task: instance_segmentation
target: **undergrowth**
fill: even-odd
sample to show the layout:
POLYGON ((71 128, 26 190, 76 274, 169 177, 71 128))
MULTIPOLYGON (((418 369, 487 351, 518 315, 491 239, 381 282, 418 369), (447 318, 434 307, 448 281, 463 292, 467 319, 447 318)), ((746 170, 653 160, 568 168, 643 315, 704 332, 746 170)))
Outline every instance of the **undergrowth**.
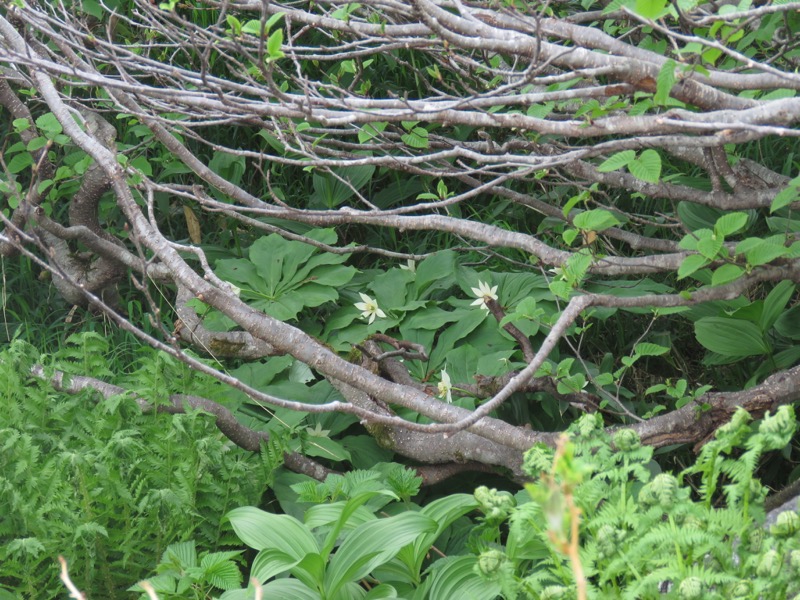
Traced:
MULTIPOLYGON (((131 597, 123 591, 153 567, 169 544, 194 538, 207 549, 231 542, 220 525, 222 515, 238 505, 258 503, 265 488, 265 472, 258 457, 238 450, 217 431, 210 417, 198 412, 178 415, 143 413, 132 397, 120 396, 104 399, 92 391, 71 395, 55 391, 49 384, 29 374, 32 363, 44 361, 61 370, 75 370, 88 375, 105 376, 107 342, 91 332, 75 338, 53 357, 43 357, 28 343, 16 339, 0 353, 0 413, 4 414, 0 431, 0 525, 0 590, 12 590, 16 597, 43 599, 65 596, 58 578, 57 555, 64 554, 76 584, 93 598, 131 597)), ((186 382, 171 375, 178 368, 146 352, 140 362, 140 380, 147 389, 159 381, 161 394, 186 391, 186 382)))

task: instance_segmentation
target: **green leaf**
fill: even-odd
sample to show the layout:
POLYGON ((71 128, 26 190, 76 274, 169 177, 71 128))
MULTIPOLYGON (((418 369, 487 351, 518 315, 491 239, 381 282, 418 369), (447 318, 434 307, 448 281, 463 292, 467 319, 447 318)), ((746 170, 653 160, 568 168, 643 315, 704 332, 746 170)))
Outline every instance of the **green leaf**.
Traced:
POLYGON ((388 124, 388 122, 376 122, 374 123, 369 123, 365 124, 359 129, 358 136, 359 142, 363 144, 380 135, 384 131, 388 124))
POLYGON ((455 282, 454 274, 456 270, 456 253, 451 250, 445 250, 434 254, 426 258, 417 266, 415 284, 418 295, 427 294, 437 289, 445 289, 451 286, 455 282))
POLYGON ((240 21, 235 16, 231 15, 226 15, 226 21, 230 29, 233 36, 240 36, 242 32, 242 25, 240 21))
POLYGON ((639 157, 628 164, 628 169, 633 176, 641 180, 652 183, 658 183, 660 178, 662 165, 660 155, 655 150, 647 149, 641 153, 639 157))
POLYGON ((191 568, 197 566, 197 555, 194 541, 171 543, 166 549, 162 555, 161 562, 166 563, 177 560, 182 568, 191 568))
POLYGON ((763 310, 761 318, 761 327, 763 331, 769 330, 775 323, 784 311, 788 303, 795 293, 796 285, 790 281, 786 280, 778 283, 767 296, 764 301, 763 310))
POLYGON ((326 208, 331 209, 337 207, 351 198, 371 180, 375 172, 375 165, 361 165, 359 166, 337 169, 332 169, 333 174, 315 170, 312 179, 314 192, 310 200, 311 207, 326 208))
POLYGON ((710 261, 715 260, 718 256, 723 245, 723 241, 722 238, 712 237, 707 237, 707 238, 699 240, 696 248, 699 253, 710 261))
POLYGON ((269 57, 269 60, 277 60, 284 57, 285 55, 281 50, 284 38, 282 29, 278 29, 269 36, 267 43, 267 49, 269 57))
POLYGON ((392 559, 402 547, 412 542, 422 534, 436 531, 437 525, 433 519, 419 513, 407 512, 395 516, 367 523, 359 527, 347 536, 329 563, 325 576, 326 597, 335 597, 340 588, 348 582, 355 582, 370 574, 378 566, 392 559))
MULTIPOLYGON (((251 577, 256 578, 261 584, 273 577, 291 570, 299 564, 302 559, 290 555, 280 550, 273 548, 265 548, 258 553, 253 561, 251 569, 251 577)), ((315 553, 309 553, 303 558, 314 555, 319 556, 315 553)))
POLYGON ((412 130, 405 134, 401 135, 402 141, 408 146, 419 149, 426 149, 429 147, 428 136, 428 131, 421 127, 414 127, 412 130))
POLYGON ((223 517, 228 520, 239 538, 248 546, 257 550, 271 549, 282 552, 295 560, 301 560, 306 554, 319 552, 319 547, 313 535, 299 521, 287 515, 278 515, 266 512, 253 507, 243 507, 232 510, 223 517))
POLYGON ((12 121, 15 132, 19 133, 25 131, 31 127, 31 121, 27 118, 19 118, 12 121))
POLYGON ((477 557, 470 555, 444 558, 434 563, 429 575, 429 592, 426 597, 430 599, 446 599, 493 600, 499 596, 501 592, 499 582, 482 578, 476 571, 477 557))
MULTIPOLYGON (((240 27, 241 33, 245 33, 256 36, 261 37, 265 32, 262 28, 262 24, 260 20, 254 19, 248 21, 240 27)), ((230 21, 227 22, 231 25, 230 21)))
POLYGON ((575 216, 573 221, 573 225, 578 228, 585 231, 601 231, 620 224, 622 222, 611 212, 604 209, 593 209, 581 213, 575 216))
POLYGON ((695 334, 698 341, 702 346, 711 351, 726 356, 742 357, 766 354, 770 352, 770 347, 765 340, 760 328, 752 322, 722 317, 705 317, 695 322, 695 334))
MULTIPOLYGON (((275 599, 283 598, 295 600, 321 600, 320 593, 299 581, 291 579, 279 579, 262 586, 262 598, 275 599)), ((229 595, 236 592, 226 592, 219 600, 252 600, 254 597, 251 592, 250 595, 239 596, 229 595)))
POLYGON ((37 118, 35 122, 38 129, 48 137, 52 138, 52 137, 63 132, 63 128, 61 124, 57 119, 53 113, 48 113, 37 118))
POLYGON ((669 99, 670 93, 676 79, 675 75, 676 63, 673 59, 668 59, 662 66, 657 77, 656 92, 654 96, 655 103, 659 105, 666 105, 669 99))
POLYGON ((678 280, 682 279, 692 274, 709 264, 710 262, 707 258, 699 254, 693 254, 686 257, 681 264, 678 270, 678 280))
POLYGON ((433 544, 448 527, 459 518, 477 508, 478 504, 473 494, 452 494, 438 499, 423 507, 420 512, 434 520, 437 525, 436 530, 422 535, 416 539, 414 543, 404 547, 397 556, 409 569, 409 573, 416 579, 419 575, 424 561, 433 544))
POLYGON ((10 173, 15 174, 19 173, 28 167, 32 166, 34 162, 32 155, 28 152, 24 152, 14 156, 7 164, 7 168, 10 173))
POLYGON ((800 198, 800 176, 790 181, 786 188, 777 193, 771 204, 770 213, 772 213, 796 201, 800 198))
POLYGON ((679 243, 679 247, 685 250, 697 251, 698 245, 702 240, 709 239, 715 234, 709 229, 699 229, 687 234, 683 237, 679 243))
POLYGON ((748 213, 740 212, 736 212, 723 215, 717 219, 714 229, 717 236, 727 237, 742 230, 747 224, 749 217, 748 213))
POLYGON ((774 324, 775 330, 781 335, 789 338, 793 340, 800 340, 800 304, 797 304, 781 314, 774 324))
POLYGON ((666 0, 635 0, 634 9, 636 13, 648 19, 655 19, 661 16, 665 9, 666 5, 666 0))
POLYGON ((204 579, 216 587, 223 590, 231 590, 239 588, 242 582, 242 575, 237 565, 230 558, 239 554, 239 552, 219 552, 206 555, 201 561, 201 566, 204 570, 204 579))
POLYGON ((339 441, 327 437, 309 436, 303 445, 302 450, 306 456, 311 456, 320 457, 337 462, 340 462, 351 459, 349 453, 344 449, 339 441))
POLYGON ((640 356, 659 356, 669 352, 670 348, 652 343, 643 342, 638 344, 634 348, 634 354, 638 354, 640 356))
POLYGON ((30 140, 25 148, 29 152, 34 152, 47 145, 47 138, 42 136, 38 136, 30 140))
POLYGON ((635 151, 631 150, 626 150, 617 153, 611 156, 597 167, 597 170, 602 173, 614 171, 624 167, 628 166, 630 162, 634 160, 636 156, 635 151))
POLYGON ((398 598, 397 590, 392 586, 388 584, 379 584, 371 589, 362 600, 376 600, 393 599, 398 598))
POLYGON ((745 271, 742 267, 734 264, 725 264, 715 270, 712 276, 711 286, 716 286, 723 285, 739 278, 745 271))
POLYGON ((752 266, 758 266, 766 264, 776 259, 786 255, 790 250, 783 245, 773 244, 763 240, 745 252, 745 256, 748 263, 752 266))

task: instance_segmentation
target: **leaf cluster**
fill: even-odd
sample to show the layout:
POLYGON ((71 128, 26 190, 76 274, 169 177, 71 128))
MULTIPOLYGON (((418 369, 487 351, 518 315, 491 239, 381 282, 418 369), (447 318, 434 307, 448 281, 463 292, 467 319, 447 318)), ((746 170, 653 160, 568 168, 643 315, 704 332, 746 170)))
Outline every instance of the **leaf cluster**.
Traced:
MULTIPOLYGON (((22 598, 53 598, 62 596, 57 578, 56 557, 61 554, 67 557, 76 585, 94 597, 116 598, 174 542, 194 538, 205 546, 225 545, 227 538, 220 524, 221 516, 232 507, 258 501, 265 487, 265 471, 258 459, 235 450, 207 417, 198 412, 177 415, 144 413, 133 397, 121 396, 102 399, 91 391, 73 395, 55 391, 49 384, 28 374, 34 361, 67 371, 77 369, 83 374, 105 374, 102 358, 108 354, 107 342, 93 333, 75 335, 60 353, 44 358, 29 344, 16 339, 0 353, 0 411, 5 415, 0 433, 0 462, 6 466, 0 476, 0 590, 10 590, 22 598)), ((187 391, 180 379, 159 378, 163 392, 187 391)), ((164 366, 145 356, 141 372, 152 378, 164 366)))

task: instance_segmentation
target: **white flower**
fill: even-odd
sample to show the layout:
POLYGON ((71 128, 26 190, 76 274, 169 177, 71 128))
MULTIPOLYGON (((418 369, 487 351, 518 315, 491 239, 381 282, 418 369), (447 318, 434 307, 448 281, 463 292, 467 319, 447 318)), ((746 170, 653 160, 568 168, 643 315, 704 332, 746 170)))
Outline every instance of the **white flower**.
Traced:
POLYGON ((477 288, 471 288, 472 293, 476 295, 478 299, 472 302, 471 306, 481 306, 484 310, 489 310, 486 301, 490 299, 493 300, 498 300, 497 292, 498 286, 491 287, 486 283, 480 280, 477 288))
POLYGON ((452 390, 451 380, 449 375, 444 368, 441 372, 441 380, 438 384, 439 396, 448 403, 452 403, 452 396, 451 392, 452 390))
POLYGON ((375 321, 376 317, 385 318, 386 314, 379 308, 376 300, 362 293, 359 294, 363 301, 354 304, 355 308, 362 311, 361 317, 368 320, 369 325, 375 321))

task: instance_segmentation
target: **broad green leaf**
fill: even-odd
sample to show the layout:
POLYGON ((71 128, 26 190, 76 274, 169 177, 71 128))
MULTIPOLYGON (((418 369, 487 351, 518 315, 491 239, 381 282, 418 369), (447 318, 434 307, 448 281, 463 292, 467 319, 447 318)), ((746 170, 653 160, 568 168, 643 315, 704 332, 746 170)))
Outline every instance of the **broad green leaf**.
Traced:
POLYGON ((375 277, 369 287, 374 291, 376 299, 383 309, 392 309, 401 307, 406 305, 408 284, 414 281, 415 275, 413 272, 396 268, 384 272, 375 277))
MULTIPOLYGON (((357 494, 341 504, 339 511, 339 515, 334 525, 328 533, 322 547, 322 555, 327 558, 330 554, 335 546, 341 532, 346 528, 351 517, 358 511, 364 507, 362 506, 376 496, 381 495, 392 497, 395 496, 388 491, 374 490, 369 490, 357 494)), ((356 527, 356 529, 378 520, 373 518, 356 527)))
POLYGON ((284 57, 285 56, 281 49, 283 42, 283 29, 279 29, 270 34, 267 43, 268 56, 270 60, 276 60, 284 57))
POLYGON ((462 317, 473 312, 463 309, 452 311, 446 311, 436 306, 429 306, 409 314, 404 321, 402 328, 406 331, 410 329, 422 329, 437 330, 445 324, 457 321, 462 317))
POLYGON ((364 597, 364 600, 381 600, 398 598, 397 591, 395 588, 388 584, 379 584, 371 589, 364 597))
POLYGON ((693 254, 686 257, 681 264, 678 270, 678 280, 682 279, 694 273, 698 270, 704 267, 710 263, 708 259, 701 255, 697 254, 693 254))
POLYGON ((710 239, 713 235, 713 231, 710 229, 702 228, 687 234, 683 237, 679 243, 679 247, 685 250, 697 251, 698 245, 702 240, 710 239))
POLYGON ((421 127, 415 127, 407 133, 402 135, 401 136, 402 141, 407 145, 413 148, 422 149, 426 149, 429 147, 428 136, 428 131, 421 127))
POLYGON ((720 317, 707 317, 699 320, 695 323, 695 334, 698 341, 702 346, 711 351, 726 356, 734 356, 741 357, 768 354, 770 349, 759 327, 750 321, 720 317))
POLYGON ((242 25, 240 21, 235 16, 231 15, 226 15, 226 21, 230 28, 233 35, 236 36, 240 36, 242 32, 242 25))
POLYGON ((748 263, 753 266, 758 266, 766 264, 776 259, 784 256, 788 253, 789 249, 782 245, 769 243, 763 240, 745 252, 745 256, 748 263))
POLYGON ((652 183, 658 183, 660 178, 662 165, 660 155, 655 150, 647 149, 642 152, 640 156, 628 164, 628 169, 633 176, 641 180, 652 183))
POLYGON ((634 7, 636 13, 648 19, 656 19, 663 13, 666 6, 666 0, 635 0, 634 7))
POLYGON ((481 308, 476 306, 471 308, 461 319, 446 329, 439 337, 435 346, 430 354, 430 358, 429 367, 434 370, 440 369, 448 355, 453 349, 458 341, 462 339, 468 335, 482 323, 487 317, 486 311, 481 308))
MULTIPOLYGON (((276 234, 257 239, 248 251, 248 259, 225 259, 217 261, 216 272, 223 279, 241 288, 241 297, 253 306, 276 318, 283 320, 292 320, 306 307, 312 308, 338 299, 338 289, 352 279, 356 272, 355 267, 346 267, 339 264, 347 260, 347 256, 319 251, 316 247, 297 241, 289 241, 276 234)), ((337 235, 331 230, 317 230, 306 234, 311 238, 324 243, 334 243, 337 235)))
POLYGON ((614 171, 627 166, 630 162, 634 160, 636 156, 635 151, 631 150, 627 150, 616 153, 607 159, 596 168, 601 173, 614 171))
POLYGON ((670 93, 676 79, 675 75, 676 63, 673 59, 668 59, 662 66, 657 77, 656 92, 654 96, 655 103, 661 105, 666 105, 669 99, 670 93))
POLYGON ((48 113, 37 118, 35 122, 38 129, 48 137, 51 138, 63 132, 63 128, 61 124, 57 119, 53 113, 48 113))
POLYGON ((318 553, 310 553, 301 558, 296 558, 274 548, 266 548, 258 553, 251 566, 251 577, 255 578, 262 584, 273 577, 290 571, 301 581, 310 587, 315 587, 320 583, 324 569, 324 561, 318 553), (304 561, 304 567, 299 565, 304 561))
MULTIPOLYGON (((223 560, 217 559, 223 555, 227 555, 232 554, 226 552, 210 554, 203 558, 201 566, 204 570, 204 578, 210 583, 216 587, 223 590, 229 590, 238 589, 242 583, 242 575, 237 565, 229 559, 223 560)), ((233 553, 235 555, 240 553, 233 553)))
POLYGON ((380 135, 384 131, 388 124, 388 122, 377 122, 373 123, 366 123, 359 129, 358 138, 360 143, 365 143, 380 135))
POLYGON ((44 147, 47 143, 47 138, 43 136, 38 136, 29 141, 25 148, 29 152, 34 152, 39 149, 44 147))
POLYGON ((634 354, 638 354, 640 356, 659 356, 669 352, 670 349, 667 347, 647 342, 641 342, 634 347, 634 354))
MULTIPOLYGON (((320 593, 299 581, 292 579, 279 579, 262 586, 262 598, 269 599, 316 600, 321 600, 320 593)), ((220 597, 220 600, 255 600, 254 590, 237 590, 226 592, 220 597)))
POLYGON ((761 320, 761 327, 763 331, 769 330, 775 323, 779 317, 783 314, 788 303, 795 293, 796 286, 790 281, 786 280, 778 283, 767 296, 764 301, 763 310, 761 320))
POLYGON ((434 290, 450 287, 454 281, 454 275, 456 268, 455 258, 457 254, 451 250, 446 250, 432 255, 420 262, 416 269, 416 277, 415 281, 417 294, 429 293, 434 290))
POLYGON ((513 349, 509 350, 502 350, 498 352, 492 352, 488 354, 484 353, 482 354, 476 350, 480 356, 476 370, 476 375, 483 375, 487 377, 498 377, 509 372, 509 360, 517 350, 513 349))
POLYGON ((411 544, 405 547, 398 553, 398 557, 407 567, 412 578, 416 579, 419 575, 424 561, 431 547, 448 526, 459 518, 477 508, 478 504, 472 494, 452 494, 433 501, 421 509, 420 513, 433 519, 437 526, 435 531, 423 534, 411 544))
POLYGON ((603 209, 593 209, 581 213, 575 216, 573 223, 575 227, 585 231, 601 231, 620 224, 619 219, 610 211, 603 209))
POLYGON ((351 198, 359 191, 372 179, 375 169, 374 165, 360 165, 357 166, 332 170, 333 174, 320 171, 315 171, 312 178, 314 193, 310 201, 312 206, 324 207, 331 209, 337 207, 351 198))
POLYGON ((733 234, 737 233, 745 227, 749 218, 749 214, 742 212, 735 212, 723 215, 717 219, 714 229, 717 236, 728 237, 733 234))
POLYGON ((169 545, 164 552, 161 559, 162 562, 169 562, 176 558, 183 569, 197 566, 197 554, 194 541, 172 543, 169 545))
POLYGON ((710 261, 715 260, 718 256, 723 245, 722 238, 714 237, 708 237, 697 242, 697 252, 699 253, 710 261))
POLYGON ((724 264, 715 270, 712 276, 712 280, 711 282, 712 286, 717 286, 726 284, 739 278, 745 271, 742 267, 734 264, 724 264))
POLYGON ((253 19, 248 21, 243 25, 240 26, 241 32, 260 37, 262 34, 268 31, 263 28, 260 20, 253 19))
POLYGON ((339 589, 348 582, 355 582, 365 577, 377 567, 393 558, 402 547, 410 543, 419 536, 426 533, 436 531, 436 522, 430 518, 418 513, 409 512, 364 524, 347 536, 330 561, 325 576, 325 587, 327 596, 335 596, 339 589))
POLYGON ((32 155, 28 152, 24 152, 16 155, 7 163, 7 169, 12 174, 16 174, 33 165, 34 161, 32 155))
POLYGON ((315 539, 305 526, 294 518, 287 515, 278 515, 266 512, 253 507, 242 507, 233 510, 226 514, 224 518, 229 520, 237 536, 247 545, 257 550, 273 549, 284 553, 293 559, 300 560, 308 553, 319 553, 319 547, 315 539))
POLYGON ((430 580, 430 586, 427 598, 431 600, 435 599, 494 600, 501 593, 499 583, 482 578, 476 571, 477 557, 473 556, 458 556, 441 559, 434 564, 429 575, 430 580))
MULTIPOLYGON (((332 525, 341 519, 345 509, 348 509, 348 515, 339 531, 350 531, 367 522, 376 520, 377 518, 371 511, 363 506, 356 506, 354 511, 351 506, 346 505, 351 500, 334 502, 325 504, 316 504, 308 509, 304 517, 306 526, 311 530, 315 530, 321 527, 332 525)), ((362 504, 370 499, 368 497, 363 500, 362 504)), ((377 491, 371 495, 377 495, 377 491)))
POLYGON ((800 177, 796 177, 786 187, 776 194, 771 204, 770 213, 772 213, 800 199, 800 177))
POLYGON ((712 230, 718 218, 725 213, 718 209, 690 202, 680 202, 678 205, 678 215, 683 223, 691 230, 707 229, 712 230))
POLYGON ((793 340, 800 340, 800 303, 782 313, 774 323, 775 330, 780 334, 793 340))
POLYGON ((342 446, 339 441, 328 437, 309 436, 302 447, 302 452, 307 456, 312 456, 319 457, 336 462, 346 461, 350 459, 349 453, 342 446))
MULTIPOLYGON (((31 127, 31 121, 27 118, 19 118, 12 121, 15 132, 19 133, 28 129, 31 127)), ((9 148, 7 151, 11 149, 9 148)))

